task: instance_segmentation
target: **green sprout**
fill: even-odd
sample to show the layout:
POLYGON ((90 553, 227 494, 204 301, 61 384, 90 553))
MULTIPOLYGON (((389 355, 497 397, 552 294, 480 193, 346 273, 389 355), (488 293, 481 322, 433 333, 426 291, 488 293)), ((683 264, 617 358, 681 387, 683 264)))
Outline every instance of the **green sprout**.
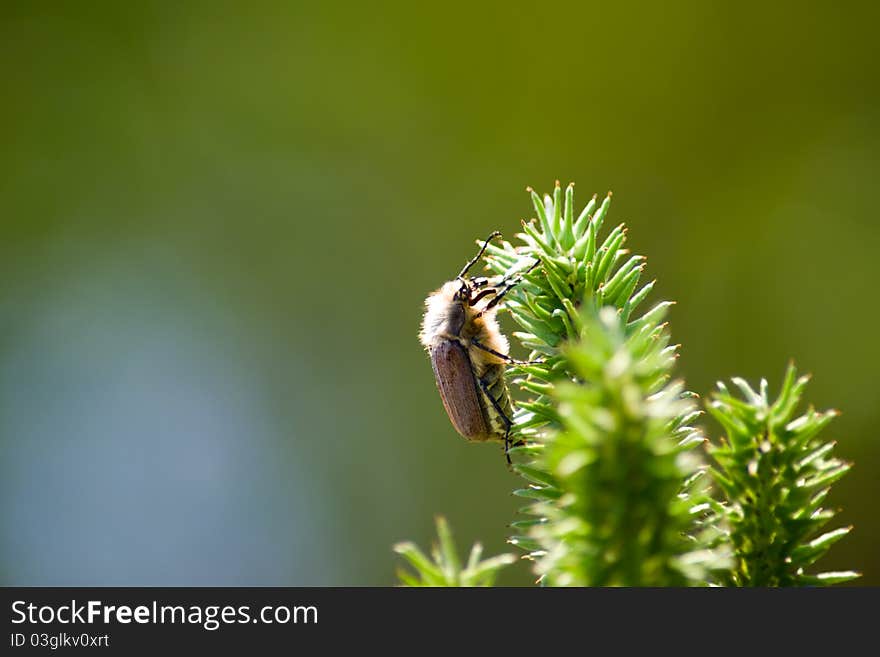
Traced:
POLYGON ((531 395, 514 416, 515 468, 528 484, 514 493, 532 501, 523 510, 530 518, 511 523, 518 532, 509 542, 526 550, 542 583, 550 585, 616 585, 645 586, 706 584, 712 571, 725 567, 724 551, 712 549, 718 532, 708 523, 711 513, 704 482, 705 467, 694 449, 705 441, 692 423, 700 414, 683 384, 670 378, 678 354, 663 320, 672 303, 660 301, 641 314, 636 312, 653 290, 654 281, 640 286, 646 259, 625 249, 626 228, 618 224, 602 239, 601 232, 611 201, 610 193, 600 205, 596 196, 576 216, 573 184, 563 192, 558 182, 552 196, 541 197, 529 190, 538 219, 523 224, 522 245, 489 246, 488 266, 494 273, 509 277, 537 258, 543 266, 524 276, 524 283, 510 292, 506 307, 522 330, 513 335, 542 362, 518 367, 520 388, 531 395))
POLYGON ((816 436, 838 413, 834 410, 819 412, 810 407, 804 415, 794 417, 808 379, 807 375, 798 378, 794 365, 789 365, 780 393, 773 403, 769 401, 767 380, 761 380, 759 393, 740 378, 731 379, 742 395, 736 397, 721 381, 707 408, 726 431, 726 440, 710 450, 716 465, 712 475, 726 498, 722 508, 729 524, 729 537, 735 551, 735 565, 726 579, 728 584, 739 586, 779 586, 832 584, 855 579, 860 574, 851 571, 810 574, 804 571, 825 554, 832 545, 849 533, 852 527, 843 527, 820 534, 820 530, 835 516, 835 511, 823 507, 832 484, 846 474, 852 465, 830 455, 836 443, 821 440, 816 436))
POLYGON ((398 569, 398 578, 404 586, 421 587, 485 587, 492 586, 500 569, 514 562, 517 558, 511 554, 503 554, 481 561, 482 546, 479 542, 473 545, 467 562, 463 569, 447 521, 442 517, 436 517, 436 526, 439 543, 433 545, 430 558, 412 542, 402 542, 394 546, 394 550, 405 558, 415 571, 415 575, 402 568, 398 569))

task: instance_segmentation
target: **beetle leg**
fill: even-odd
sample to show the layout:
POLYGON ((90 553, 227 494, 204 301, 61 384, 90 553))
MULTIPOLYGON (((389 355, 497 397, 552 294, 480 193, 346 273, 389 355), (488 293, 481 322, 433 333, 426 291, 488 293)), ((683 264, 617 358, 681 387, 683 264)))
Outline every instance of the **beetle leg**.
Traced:
POLYGON ((534 269, 540 264, 540 260, 536 259, 534 263, 524 272, 515 276, 504 288, 493 297, 484 310, 488 310, 496 306, 507 293, 523 281, 523 277, 534 269))
POLYGON ((523 281, 523 277, 534 269, 540 264, 540 260, 536 259, 532 265, 524 272, 515 275, 513 279, 504 278, 491 288, 486 289, 475 298, 471 300, 470 305, 474 305, 480 300, 492 292, 496 295, 491 299, 484 309, 473 317, 477 318, 481 317, 484 312, 489 310, 496 306, 510 290, 517 286, 523 281), (503 285, 504 287, 499 292, 498 289, 503 285))
POLYGON ((519 361, 512 358, 508 355, 503 354, 474 340, 470 340, 470 344, 482 350, 492 354, 500 358, 510 364, 521 365, 536 364, 544 362, 540 360, 526 361, 519 361))
POLYGON ((485 395, 490 401, 494 408, 505 424, 504 447, 505 454, 508 464, 512 464, 509 454, 509 449, 510 443, 509 438, 511 429, 513 424, 511 419, 507 416, 496 399, 491 395, 489 385, 484 379, 478 379, 480 385, 485 395))
MULTIPOLYGON (((497 290, 494 288, 487 288, 469 300, 469 305, 473 306, 477 304, 481 299, 485 297, 493 294, 497 294, 497 290)), ((478 316, 482 315, 482 312, 477 315, 478 316)))
POLYGON ((501 278, 495 287, 500 287, 506 284, 513 279, 517 279, 514 285, 519 284, 524 276, 536 268, 540 263, 540 259, 536 259, 525 271, 517 272, 505 277, 501 278))

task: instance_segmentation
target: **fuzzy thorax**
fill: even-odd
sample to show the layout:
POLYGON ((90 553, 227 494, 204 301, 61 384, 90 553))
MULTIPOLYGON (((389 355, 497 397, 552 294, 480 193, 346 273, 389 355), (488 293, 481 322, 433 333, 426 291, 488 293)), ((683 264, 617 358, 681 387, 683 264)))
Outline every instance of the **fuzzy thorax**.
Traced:
POLYGON ((508 354, 509 348, 507 340, 500 331, 495 314, 497 309, 484 310, 488 300, 471 307, 466 300, 455 298, 461 286, 461 281, 454 280, 446 283, 440 288, 429 295, 425 302, 426 308, 419 340, 428 351, 438 340, 443 339, 456 341, 466 349, 469 355, 477 377, 483 376, 487 367, 494 365, 504 364, 504 360, 472 344, 476 342, 501 354, 508 354))

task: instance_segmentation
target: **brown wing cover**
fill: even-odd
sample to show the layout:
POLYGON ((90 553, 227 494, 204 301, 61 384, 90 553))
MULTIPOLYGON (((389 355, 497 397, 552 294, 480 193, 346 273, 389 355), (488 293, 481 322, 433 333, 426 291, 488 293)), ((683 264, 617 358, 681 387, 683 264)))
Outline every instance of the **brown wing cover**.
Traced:
POLYGON ((479 441, 490 439, 490 433, 480 401, 469 358, 464 348, 456 342, 449 340, 441 340, 430 349, 430 355, 437 385, 444 406, 451 422, 457 431, 468 440, 479 441))

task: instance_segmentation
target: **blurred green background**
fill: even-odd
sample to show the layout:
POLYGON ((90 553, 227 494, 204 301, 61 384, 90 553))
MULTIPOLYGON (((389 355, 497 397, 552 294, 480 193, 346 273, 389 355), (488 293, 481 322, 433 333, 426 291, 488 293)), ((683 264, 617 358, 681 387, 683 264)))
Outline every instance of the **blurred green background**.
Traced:
MULTIPOLYGON (((875 277, 880 238, 876 212, 880 146, 877 5, 681 3, 462 4, 174 3, 4 3, 0 12, 0 74, 2 78, 0 181, 0 583, 27 585, 385 585, 394 583, 395 540, 431 541, 434 514, 446 514, 462 547, 477 539, 498 553, 518 503, 509 493, 518 483, 496 447, 468 445, 450 428, 416 337, 424 296, 456 272, 474 252, 474 240, 497 228, 510 238, 532 213, 525 186, 549 191, 555 179, 576 181, 579 202, 613 189, 610 223, 628 222, 631 248, 646 254, 661 297, 676 299, 672 336, 683 344, 680 371, 694 390, 706 393, 718 378, 767 376, 777 389, 788 358, 815 375, 807 396, 815 405, 844 411, 826 432, 856 467, 834 490, 830 503, 843 508, 837 522, 856 526, 823 563, 826 569, 859 568, 865 584, 880 584, 880 444, 876 381, 880 367, 875 277)), ((527 584, 532 578, 524 564, 503 575, 500 584, 527 584)))

